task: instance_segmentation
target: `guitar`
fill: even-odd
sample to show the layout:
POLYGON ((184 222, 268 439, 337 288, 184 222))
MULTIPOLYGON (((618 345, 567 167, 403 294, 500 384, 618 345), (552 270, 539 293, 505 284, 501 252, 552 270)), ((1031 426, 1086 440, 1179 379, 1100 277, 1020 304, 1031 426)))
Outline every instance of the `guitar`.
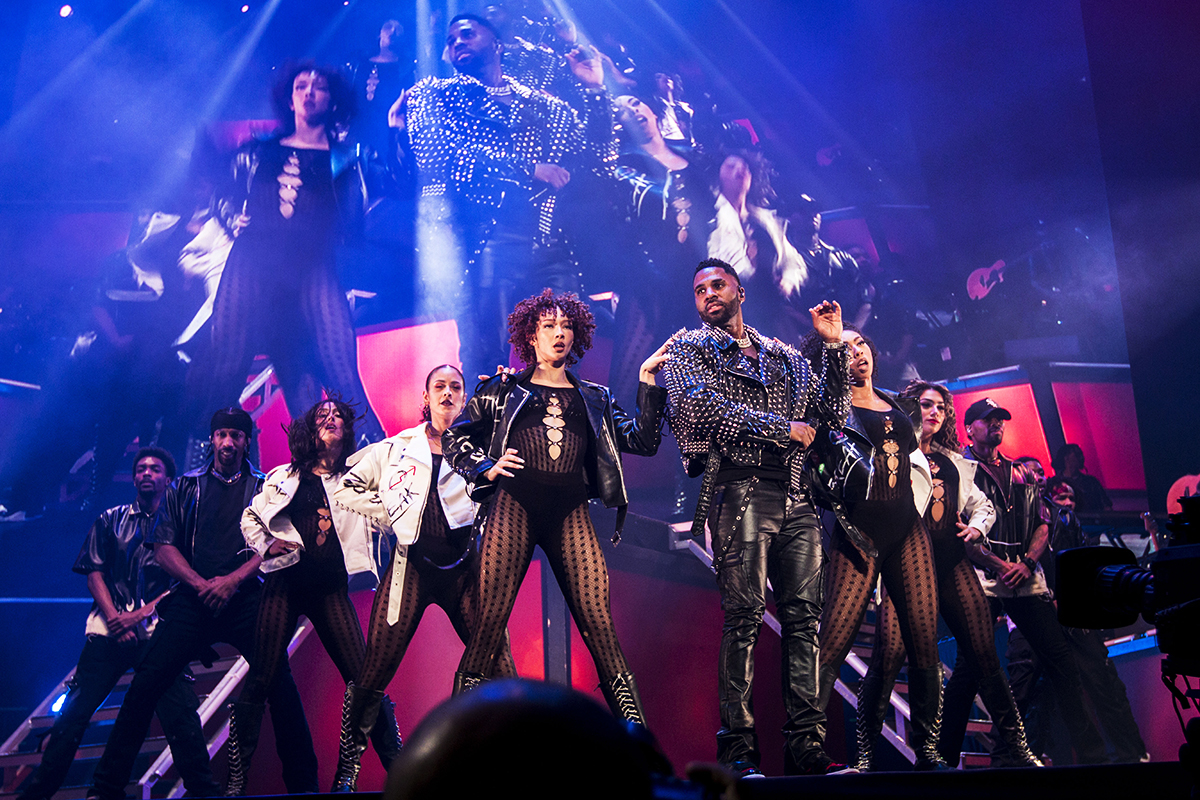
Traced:
POLYGON ((999 260, 989 267, 977 269, 971 272, 967 279, 967 289, 969 297, 973 300, 980 300, 987 296, 995 286, 1004 281, 1004 271, 1007 265, 1005 261, 999 260))

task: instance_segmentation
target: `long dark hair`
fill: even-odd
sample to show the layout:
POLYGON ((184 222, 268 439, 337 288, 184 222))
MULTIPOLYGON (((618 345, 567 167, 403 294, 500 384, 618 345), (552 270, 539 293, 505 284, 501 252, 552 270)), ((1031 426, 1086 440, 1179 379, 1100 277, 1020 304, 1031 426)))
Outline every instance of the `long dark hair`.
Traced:
MULTIPOLYGON (((447 363, 436 366, 430 370, 426 377, 424 384, 424 390, 427 395, 428 393, 429 384, 434 374, 443 369, 451 369, 458 373, 463 382, 465 388, 465 377, 460 369, 456 365, 447 363)), ((424 401, 422 405, 422 417, 427 422, 431 422, 431 410, 428 401, 424 401)))
POLYGON ((946 387, 920 380, 913 380, 899 393, 898 397, 917 400, 928 390, 934 390, 940 394, 945 404, 945 418, 941 429, 932 436, 932 443, 951 451, 956 452, 962 448, 957 435, 956 415, 952 395, 946 387))
POLYGON ((319 463, 320 457, 317 435, 317 414, 321 407, 331 402, 344 421, 344 428, 341 452, 334 466, 334 473, 345 472, 347 459, 354 451, 355 436, 354 422, 359 418, 352 403, 344 400, 338 393, 326 391, 327 398, 315 404, 301 416, 295 419, 285 428, 292 458, 291 469, 300 472, 310 471, 319 463))

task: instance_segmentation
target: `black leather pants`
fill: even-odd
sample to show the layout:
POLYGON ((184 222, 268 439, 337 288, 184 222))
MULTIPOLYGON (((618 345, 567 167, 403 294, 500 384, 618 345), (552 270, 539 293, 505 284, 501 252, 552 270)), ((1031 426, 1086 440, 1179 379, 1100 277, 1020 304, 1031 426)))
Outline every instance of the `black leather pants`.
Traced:
POLYGON ((719 660, 719 695, 721 728, 717 734, 719 762, 730 765, 742 762, 758 766, 759 754, 753 714, 753 653, 765 611, 767 580, 771 581, 782 631, 782 675, 785 712, 785 770, 792 773, 821 751, 825 733, 825 716, 817 701, 818 640, 817 635, 822 599, 822 554, 818 521, 809 500, 790 497, 782 484, 751 479, 720 485, 708 520, 714 533, 714 553, 719 562, 717 577, 724 618, 719 660))

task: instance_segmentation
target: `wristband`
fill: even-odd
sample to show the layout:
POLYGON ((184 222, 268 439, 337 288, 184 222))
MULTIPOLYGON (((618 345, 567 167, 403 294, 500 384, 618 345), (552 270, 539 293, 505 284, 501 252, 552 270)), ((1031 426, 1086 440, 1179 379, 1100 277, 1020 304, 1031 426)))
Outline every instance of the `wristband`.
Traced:
POLYGON ((1020 558, 1020 562, 1029 569, 1031 575, 1036 572, 1036 568, 1037 564, 1033 559, 1026 555, 1025 555, 1020 558))

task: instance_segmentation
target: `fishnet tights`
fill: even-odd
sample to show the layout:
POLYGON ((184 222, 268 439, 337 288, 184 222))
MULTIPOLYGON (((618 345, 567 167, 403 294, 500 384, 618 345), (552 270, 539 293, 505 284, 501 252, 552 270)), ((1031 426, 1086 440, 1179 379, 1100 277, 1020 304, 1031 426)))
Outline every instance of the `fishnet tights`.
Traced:
MULTIPOLYGON (((376 591, 370 618, 367 649, 363 669, 355 685, 368 690, 384 690, 395 674, 427 607, 434 603, 444 610, 459 638, 466 644, 470 639, 477 608, 477 583, 472 567, 464 565, 447 570, 425 569, 410 561, 406 568, 399 617, 394 625, 388 625, 389 595, 387 583, 383 583, 376 591)), ((489 677, 517 677, 505 628, 500 639, 500 650, 493 664, 493 670, 489 677)), ((394 551, 392 564, 387 574, 391 573, 397 555, 394 551)))
POLYGON ((359 621, 344 585, 322 591, 317 587, 289 578, 285 570, 268 575, 262 593, 257 620, 253 660, 240 698, 242 702, 260 704, 265 701, 269 688, 286 656, 286 648, 294 632, 300 615, 308 618, 343 679, 347 683, 356 679, 362 667, 365 651, 365 642, 359 621))
POLYGON ((208 401, 206 411, 231 404, 243 390, 251 359, 260 352, 270 357, 291 413, 298 414, 321 400, 323 387, 363 403, 365 418, 360 426, 371 439, 382 438, 382 428, 369 405, 357 367, 357 344, 349 307, 331 266, 307 264, 298 276, 292 273, 271 277, 261 275, 262 266, 243 262, 255 259, 255 253, 239 253, 236 243, 215 298, 212 319, 211 373, 197 377, 206 381, 208 401))
MULTIPOLYGON (((960 558, 950 571, 939 569, 938 582, 939 610, 975 675, 991 675, 1000 669, 994 638, 994 621, 988 601, 983 592, 973 568, 965 558, 960 558)), ((877 636, 872 655, 870 669, 879 673, 884 681, 884 694, 889 693, 904 661, 904 650, 897 614, 889 597, 884 597, 878 610, 876 627, 877 636)))
POLYGON ((900 635, 913 668, 929 668, 938 664, 937 633, 936 581, 928 536, 918 518, 909 534, 898 545, 888 550, 881 548, 878 558, 865 558, 843 536, 839 536, 830 561, 830 577, 820 627, 820 670, 837 670, 847 656, 862 623, 877 575, 882 574, 883 582, 894 603, 900 635))
POLYGON ((593 658, 600 679, 606 682, 629 669, 618 642, 610 610, 608 574, 603 554, 589 516, 586 502, 579 504, 563 517, 542 503, 532 515, 504 489, 499 489, 489 513, 480 560, 480 622, 460 662, 459 671, 489 674, 520 585, 528 569, 535 545, 540 545, 545 553, 579 631, 593 658))

